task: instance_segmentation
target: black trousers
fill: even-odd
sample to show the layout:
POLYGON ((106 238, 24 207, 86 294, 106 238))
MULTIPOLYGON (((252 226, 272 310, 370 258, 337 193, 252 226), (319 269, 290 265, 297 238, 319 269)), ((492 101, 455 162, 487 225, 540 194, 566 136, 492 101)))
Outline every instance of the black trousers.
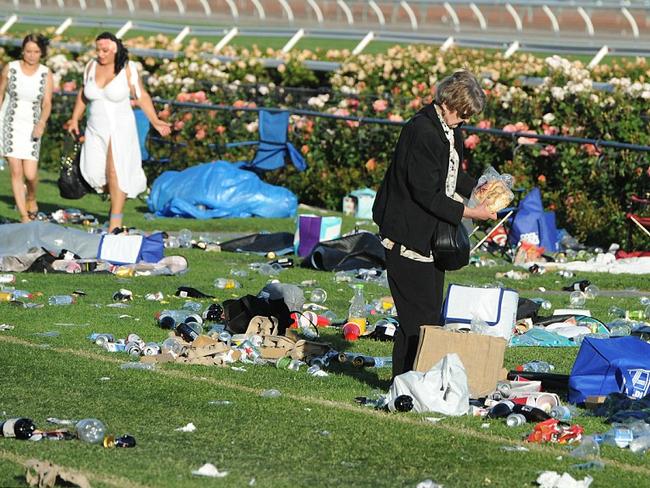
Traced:
POLYGON ((400 245, 396 242, 392 250, 386 250, 386 265, 390 290, 396 306, 399 323, 394 339, 392 372, 393 377, 413 369, 413 365, 417 351, 420 329, 421 325, 440 325, 440 318, 443 299, 444 271, 437 268, 434 263, 419 262, 400 256, 400 245))

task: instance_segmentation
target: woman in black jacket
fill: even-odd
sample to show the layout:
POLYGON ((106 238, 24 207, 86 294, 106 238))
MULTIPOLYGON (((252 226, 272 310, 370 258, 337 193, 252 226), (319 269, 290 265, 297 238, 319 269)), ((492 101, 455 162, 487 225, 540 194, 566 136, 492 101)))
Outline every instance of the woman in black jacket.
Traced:
POLYGON ((400 325, 396 333, 393 354, 393 377, 412 369, 418 345, 420 326, 439 324, 443 297, 444 271, 437 267, 432 254, 431 243, 439 219, 459 226, 463 217, 480 220, 495 219, 496 215, 482 206, 471 208, 465 206, 457 193, 468 198, 477 181, 464 172, 461 167, 463 144, 461 125, 483 110, 486 97, 476 78, 468 71, 459 71, 439 82, 437 87, 435 102, 425 107, 406 123, 402 130, 390 165, 377 195, 373 209, 373 219, 378 224, 386 252, 386 264, 390 289, 397 309, 400 325))

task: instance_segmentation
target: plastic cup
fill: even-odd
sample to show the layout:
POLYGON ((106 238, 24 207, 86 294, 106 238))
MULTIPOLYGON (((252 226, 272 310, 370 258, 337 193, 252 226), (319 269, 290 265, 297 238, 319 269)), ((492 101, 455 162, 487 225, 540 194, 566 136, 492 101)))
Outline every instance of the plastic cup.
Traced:
POLYGON ((343 334, 345 339, 349 341, 354 341, 358 340, 361 332, 358 324, 353 322, 347 322, 343 327, 343 334))

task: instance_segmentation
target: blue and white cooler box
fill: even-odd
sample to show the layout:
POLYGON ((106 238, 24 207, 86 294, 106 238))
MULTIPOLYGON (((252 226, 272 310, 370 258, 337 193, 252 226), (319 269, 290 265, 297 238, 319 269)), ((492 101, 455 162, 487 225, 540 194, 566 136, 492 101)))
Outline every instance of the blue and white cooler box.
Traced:
POLYGON ((356 218, 365 219, 372 219, 372 209, 376 196, 376 192, 368 187, 351 192, 343 198, 342 210, 345 215, 352 215, 356 218))
POLYGON ((508 342, 514 331, 519 296, 515 290, 495 287, 476 287, 453 284, 449 284, 447 295, 443 308, 443 320, 445 329, 457 330, 464 329, 471 329, 472 320, 477 319, 486 323, 488 327, 482 329, 481 333, 491 336, 505 338, 508 342))
POLYGON ((119 265, 126 264, 134 264, 139 262, 158 263, 164 256, 164 243, 163 234, 159 232, 148 236, 119 234, 118 235, 108 234, 103 235, 100 241, 99 245, 97 258, 103 260, 119 265))

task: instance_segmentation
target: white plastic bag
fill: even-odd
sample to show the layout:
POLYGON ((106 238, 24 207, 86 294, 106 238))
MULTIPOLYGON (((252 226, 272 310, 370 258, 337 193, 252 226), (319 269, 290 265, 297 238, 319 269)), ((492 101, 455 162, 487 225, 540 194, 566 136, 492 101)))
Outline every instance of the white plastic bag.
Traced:
POLYGON ((411 371, 402 374, 395 377, 386 398, 390 409, 399 395, 410 395, 413 399, 413 411, 418 413, 433 412, 451 416, 465 415, 469 409, 469 390, 466 371, 458 355, 453 352, 445 356, 426 373, 411 371))

